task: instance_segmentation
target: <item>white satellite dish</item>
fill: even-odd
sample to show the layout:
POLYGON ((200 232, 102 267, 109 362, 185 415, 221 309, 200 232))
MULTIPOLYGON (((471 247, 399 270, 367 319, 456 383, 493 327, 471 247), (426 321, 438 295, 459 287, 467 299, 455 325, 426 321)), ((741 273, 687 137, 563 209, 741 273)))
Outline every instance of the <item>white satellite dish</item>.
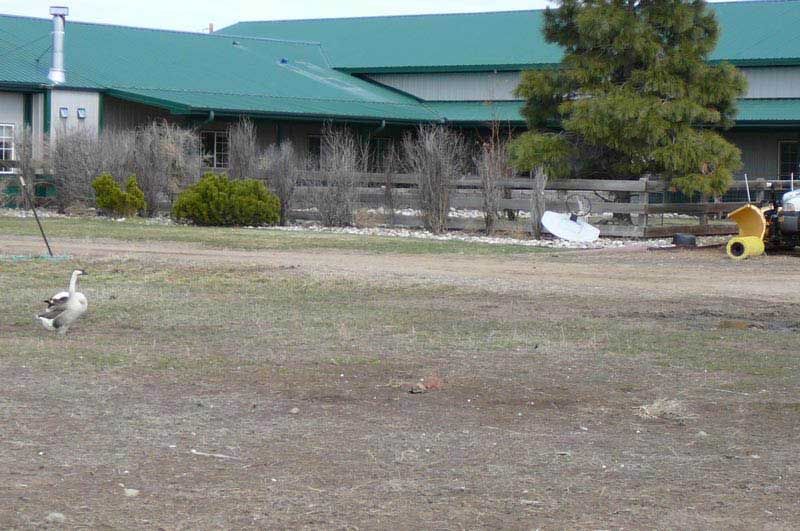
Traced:
POLYGON ((551 234, 559 238, 570 241, 587 243, 596 241, 600 235, 600 230, 586 222, 579 219, 577 215, 573 214, 563 214, 550 211, 546 211, 542 217, 541 222, 545 229, 551 234))

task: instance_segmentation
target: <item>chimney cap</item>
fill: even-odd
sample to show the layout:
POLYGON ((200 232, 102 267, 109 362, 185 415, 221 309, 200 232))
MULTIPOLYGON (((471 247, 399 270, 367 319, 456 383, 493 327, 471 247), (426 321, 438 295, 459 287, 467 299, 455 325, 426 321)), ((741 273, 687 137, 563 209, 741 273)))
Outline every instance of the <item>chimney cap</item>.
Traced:
POLYGON ((69 12, 69 8, 65 6, 51 6, 50 9, 50 14, 54 16, 68 16, 69 12))

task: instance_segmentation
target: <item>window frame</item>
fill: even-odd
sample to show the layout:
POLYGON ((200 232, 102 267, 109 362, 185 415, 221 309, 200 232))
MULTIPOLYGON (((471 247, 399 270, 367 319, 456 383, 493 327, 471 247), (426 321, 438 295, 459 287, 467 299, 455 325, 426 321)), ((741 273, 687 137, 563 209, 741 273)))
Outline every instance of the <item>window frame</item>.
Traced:
POLYGON ((216 170, 224 170, 229 168, 230 144, 230 135, 229 130, 200 130, 201 148, 201 154, 204 166, 216 170), (210 154, 210 158, 214 163, 209 166, 205 146, 204 135, 213 135, 213 150, 210 154), (225 141, 224 143, 226 150, 220 150, 220 137, 224 137, 225 141))
MULTIPOLYGON (((0 155, 0 161, 15 161, 15 140, 16 124, 8 123, 0 123, 0 131, 6 127, 10 128, 10 137, 5 137, 0 134, 0 139, 8 139, 10 143, 10 158, 4 158, 0 155)), ((16 173, 13 167, 4 168, 0 166, 0 174, 6 175, 16 173)), ((0 148, 0 153, 3 153, 9 150, 8 148, 0 148)))

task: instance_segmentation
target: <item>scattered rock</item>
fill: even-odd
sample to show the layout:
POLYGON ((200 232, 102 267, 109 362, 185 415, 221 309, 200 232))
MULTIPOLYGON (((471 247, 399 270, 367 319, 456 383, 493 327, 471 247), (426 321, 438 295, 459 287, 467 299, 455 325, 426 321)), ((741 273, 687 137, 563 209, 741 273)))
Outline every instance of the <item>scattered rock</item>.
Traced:
POLYGON ((59 512, 51 512, 46 516, 46 521, 52 523, 65 523, 66 519, 65 515, 59 512))
POLYGON ((295 415, 299 414, 300 413, 300 409, 297 407, 293 407, 289 412, 290 414, 295 415))
POLYGON ((126 497, 135 497, 139 495, 140 491, 136 489, 128 488, 124 488, 124 493, 126 497))
POLYGON ((413 386, 409 391, 409 393, 416 394, 418 394, 425 393, 427 390, 425 386, 422 382, 419 382, 413 386))
POLYGON ((434 374, 424 378, 421 382, 424 388, 428 391, 439 390, 443 388, 444 382, 440 376, 434 374))
POLYGON ((696 415, 689 414, 685 404, 678 400, 672 399, 659 399, 651 404, 644 405, 637 408, 637 415, 646 419, 660 419, 683 420, 696 417, 696 415))

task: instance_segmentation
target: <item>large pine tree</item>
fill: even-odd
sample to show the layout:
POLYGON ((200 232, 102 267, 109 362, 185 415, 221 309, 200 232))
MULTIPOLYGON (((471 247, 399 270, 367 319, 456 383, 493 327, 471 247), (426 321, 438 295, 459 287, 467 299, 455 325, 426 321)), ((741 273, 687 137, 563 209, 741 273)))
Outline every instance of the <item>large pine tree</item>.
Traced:
POLYGON ((727 190, 733 175, 742 166, 739 148, 726 141, 717 131, 733 126, 737 99, 746 91, 746 78, 729 63, 709 64, 708 59, 717 42, 719 29, 713 13, 702 0, 561 0, 558 9, 547 9, 544 14, 544 33, 546 40, 564 47, 564 59, 559 68, 525 72, 517 94, 527 100, 523 113, 531 129, 518 138, 511 150, 519 169, 543 168, 552 177, 635 178, 652 173, 668 179, 684 193, 719 194, 727 190))

